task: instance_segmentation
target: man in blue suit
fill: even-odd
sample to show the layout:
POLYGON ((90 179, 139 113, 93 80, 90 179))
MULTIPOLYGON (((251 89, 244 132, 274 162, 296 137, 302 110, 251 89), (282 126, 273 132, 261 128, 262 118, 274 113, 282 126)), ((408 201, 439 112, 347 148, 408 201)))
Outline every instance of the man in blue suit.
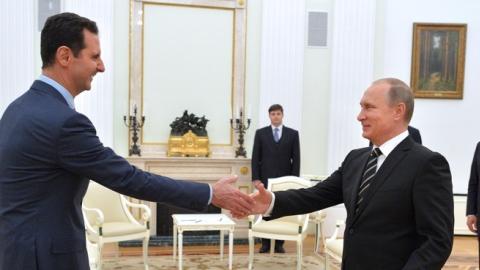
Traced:
POLYGON ((96 73, 105 71, 101 56, 97 27, 95 22, 72 13, 63 13, 48 18, 41 35, 42 76, 36 80, 28 91, 10 104, 0 121, 0 270, 26 269, 30 270, 89 269, 86 249, 85 230, 81 209, 81 204, 90 179, 123 194, 145 200, 169 203, 177 206, 201 210, 210 203, 231 210, 234 215, 246 214, 253 207, 253 200, 233 187, 234 177, 224 178, 212 185, 185 181, 178 181, 139 170, 101 143, 92 124, 88 118, 74 110, 74 97, 91 87, 91 82, 96 73))

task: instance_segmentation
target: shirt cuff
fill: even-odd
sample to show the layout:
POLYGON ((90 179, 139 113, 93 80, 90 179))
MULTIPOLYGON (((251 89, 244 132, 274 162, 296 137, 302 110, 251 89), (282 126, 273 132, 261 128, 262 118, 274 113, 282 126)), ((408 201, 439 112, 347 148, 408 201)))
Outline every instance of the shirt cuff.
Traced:
POLYGON ((212 201, 213 197, 213 189, 211 185, 209 184, 208 184, 210 192, 210 194, 208 202, 207 206, 208 205, 210 205, 212 201))
POLYGON ((268 217, 270 216, 274 206, 275 200, 275 194, 272 192, 268 191, 266 192, 270 192, 272 196, 272 200, 269 207, 265 213, 263 215, 264 217, 268 217))

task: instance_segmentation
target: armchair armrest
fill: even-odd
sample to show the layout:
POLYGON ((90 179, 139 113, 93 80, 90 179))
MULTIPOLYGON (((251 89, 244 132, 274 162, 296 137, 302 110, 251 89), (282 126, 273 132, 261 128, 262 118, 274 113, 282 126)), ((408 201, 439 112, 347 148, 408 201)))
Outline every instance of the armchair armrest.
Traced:
POLYGON ((262 215, 249 215, 248 217, 249 225, 249 229, 251 229, 253 225, 254 224, 255 224, 261 221, 262 219, 262 215))
POLYGON ((147 206, 143 204, 141 204, 133 203, 127 200, 125 200, 127 206, 130 207, 135 208, 139 208, 143 210, 142 215, 142 220, 146 222, 147 221, 150 219, 151 215, 151 209, 147 206))
POLYGON ((120 195, 123 209, 129 221, 135 224, 145 226, 146 226, 148 230, 150 226, 150 223, 151 211, 149 207, 143 204, 134 203, 129 201, 124 195, 120 195), (144 211, 142 211, 141 219, 143 224, 142 224, 135 218, 133 216, 128 207, 137 208, 138 208, 144 211))
POLYGON ((301 226, 302 230, 298 232, 304 234, 305 233, 308 226, 309 220, 309 215, 311 214, 305 214, 303 215, 297 215, 297 219, 299 226, 301 226))
POLYGON ((338 237, 338 236, 340 229, 341 226, 345 225, 345 222, 342 220, 337 220, 336 225, 335 231, 334 232, 331 237, 326 240, 326 242, 330 242, 337 239, 338 237))
POLYGON ((84 214, 84 220, 86 228, 89 233, 98 234, 102 234, 101 229, 102 231, 102 226, 104 222, 104 215, 102 211, 100 209, 96 208, 89 208, 85 206, 82 203, 82 210, 84 214), (95 215, 95 223, 94 225, 98 226, 99 230, 98 232, 96 231, 90 223, 86 215, 87 212, 93 212, 95 215))

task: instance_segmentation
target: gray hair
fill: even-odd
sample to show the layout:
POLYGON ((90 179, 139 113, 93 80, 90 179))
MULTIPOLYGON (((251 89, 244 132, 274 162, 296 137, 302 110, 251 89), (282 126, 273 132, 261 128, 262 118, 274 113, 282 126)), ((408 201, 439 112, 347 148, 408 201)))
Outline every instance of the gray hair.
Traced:
POLYGON ((372 85, 383 83, 387 83, 390 87, 388 94, 388 100, 390 105, 392 106, 399 103, 404 103, 406 107, 405 120, 408 124, 412 117, 414 109, 414 100, 413 93, 410 87, 404 82, 398 79, 394 78, 383 78, 373 82, 372 85))

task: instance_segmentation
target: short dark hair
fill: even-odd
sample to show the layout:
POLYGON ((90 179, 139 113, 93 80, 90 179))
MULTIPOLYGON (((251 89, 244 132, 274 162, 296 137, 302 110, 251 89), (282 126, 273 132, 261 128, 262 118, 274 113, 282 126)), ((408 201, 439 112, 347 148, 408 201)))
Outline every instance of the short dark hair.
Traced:
POLYGON ((42 68, 43 68, 53 65, 57 49, 62 46, 68 46, 71 50, 76 58, 81 50, 85 48, 83 29, 86 29, 94 34, 98 34, 98 29, 96 23, 87 18, 78 15, 73 13, 66 12, 51 16, 46 21, 41 33, 41 48, 42 68))
POLYGON ((372 84, 387 83, 390 87, 388 94, 388 100, 390 105, 394 105, 400 103, 404 103, 406 107, 405 118, 405 122, 409 123, 413 115, 414 107, 414 101, 413 92, 409 86, 404 82, 398 79, 394 78, 384 78, 376 81, 372 84))
POLYGON ((273 111, 281 111, 283 115, 283 107, 279 104, 274 104, 270 106, 268 110, 269 113, 273 111))

